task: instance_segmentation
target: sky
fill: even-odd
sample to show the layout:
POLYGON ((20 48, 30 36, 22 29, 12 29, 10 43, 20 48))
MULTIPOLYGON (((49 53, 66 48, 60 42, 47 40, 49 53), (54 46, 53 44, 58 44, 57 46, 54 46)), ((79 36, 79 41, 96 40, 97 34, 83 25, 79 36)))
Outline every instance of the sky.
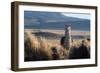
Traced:
POLYGON ((91 17, 91 15, 90 14, 82 13, 62 13, 62 15, 73 17, 84 19, 90 19, 91 17))

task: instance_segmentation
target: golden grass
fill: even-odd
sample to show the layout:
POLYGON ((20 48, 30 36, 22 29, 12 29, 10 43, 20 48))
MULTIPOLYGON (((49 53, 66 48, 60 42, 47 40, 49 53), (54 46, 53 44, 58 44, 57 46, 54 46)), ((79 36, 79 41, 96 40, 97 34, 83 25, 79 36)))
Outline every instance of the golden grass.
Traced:
MULTIPOLYGON (((68 51, 61 46, 59 41, 58 40, 54 40, 46 39, 47 38, 37 36, 28 31, 29 32, 25 32, 25 41, 26 45, 25 43, 25 49, 31 50, 30 49, 32 50, 33 58, 32 56, 33 60, 37 59, 33 57, 37 57, 38 59, 36 60, 52 60, 53 58, 52 54, 54 53, 52 50, 53 47, 55 47, 57 51, 58 59, 57 57, 58 60, 63 59, 67 59, 68 57, 68 51)), ((90 42, 85 39, 83 43, 82 40, 73 40, 72 43, 71 47, 73 48, 74 47, 78 48, 81 44, 83 44, 88 48, 90 48, 90 42)), ((29 56, 26 52, 25 54, 27 54, 29 56)))

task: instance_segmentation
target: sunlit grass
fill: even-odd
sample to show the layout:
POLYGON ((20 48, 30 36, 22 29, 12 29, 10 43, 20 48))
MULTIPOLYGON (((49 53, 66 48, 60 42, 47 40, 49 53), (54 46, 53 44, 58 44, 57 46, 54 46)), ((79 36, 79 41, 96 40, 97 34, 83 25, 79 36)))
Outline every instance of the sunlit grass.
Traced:
MULTIPOLYGON (((24 38, 25 37, 24 41, 25 39, 25 50, 31 50, 31 52, 32 50, 31 55, 34 55, 30 58, 34 58, 31 60, 52 60, 53 58, 54 51, 53 53, 52 48, 56 48, 56 52, 55 52, 57 56, 57 58, 58 60, 63 59, 67 59, 69 55, 69 50, 67 50, 60 45, 60 41, 59 40, 55 40, 47 39, 43 37, 35 36, 37 35, 31 34, 33 33, 28 31, 23 34, 25 34, 24 38)), ((82 45, 80 44, 84 44, 87 48, 88 49, 90 49, 90 41, 89 41, 86 39, 74 39, 71 43, 71 48, 78 48, 82 45)), ((25 56, 29 57, 30 55, 31 54, 27 53, 29 51, 25 51, 25 56)))

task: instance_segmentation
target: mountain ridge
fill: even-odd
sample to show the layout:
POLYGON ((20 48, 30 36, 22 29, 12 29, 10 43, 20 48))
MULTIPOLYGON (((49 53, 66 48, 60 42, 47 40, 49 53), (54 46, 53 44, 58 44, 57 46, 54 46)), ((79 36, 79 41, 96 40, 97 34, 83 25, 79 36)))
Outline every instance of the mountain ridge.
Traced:
POLYGON ((73 17, 65 16, 63 15, 59 12, 46 12, 32 11, 25 11, 24 14, 24 20, 25 18, 24 22, 25 26, 23 27, 27 28, 31 28, 44 29, 63 29, 64 27, 64 25, 69 24, 71 24, 72 29, 86 30, 90 30, 90 20, 86 19, 84 19, 73 17), (84 26, 85 29, 83 29, 84 26))

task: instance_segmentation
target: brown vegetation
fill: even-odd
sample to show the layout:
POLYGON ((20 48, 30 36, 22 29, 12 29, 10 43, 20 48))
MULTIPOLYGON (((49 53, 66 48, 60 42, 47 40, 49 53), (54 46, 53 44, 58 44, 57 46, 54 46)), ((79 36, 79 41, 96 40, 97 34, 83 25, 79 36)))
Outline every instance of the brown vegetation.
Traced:
POLYGON ((38 37, 33 34, 30 32, 25 32, 25 60, 50 60, 54 59, 54 55, 53 57, 54 53, 57 57, 57 59, 65 59, 65 55, 66 55, 65 49, 64 49, 60 46, 58 44, 54 44, 51 40, 51 43, 49 39, 49 43, 48 40, 42 37, 38 37), (56 52, 53 51, 53 49, 54 47, 56 52))
MULTIPOLYGON (((25 54, 25 61, 34 61, 49 60, 61 60, 70 58, 74 58, 72 57, 68 57, 71 56, 75 55, 74 54, 72 55, 73 51, 72 53, 72 50, 65 50, 67 49, 63 48, 62 44, 61 46, 60 43, 54 40, 50 40, 43 37, 40 37, 35 35, 30 32, 25 31, 27 32, 23 33, 25 34, 24 38, 25 37, 24 41, 25 51, 24 56, 25 54)), ((77 40, 73 40, 72 43, 72 48, 70 49, 74 48, 78 49, 83 44, 88 50, 89 52, 90 48, 90 41, 86 40, 82 41, 82 40, 75 41, 77 40)))

